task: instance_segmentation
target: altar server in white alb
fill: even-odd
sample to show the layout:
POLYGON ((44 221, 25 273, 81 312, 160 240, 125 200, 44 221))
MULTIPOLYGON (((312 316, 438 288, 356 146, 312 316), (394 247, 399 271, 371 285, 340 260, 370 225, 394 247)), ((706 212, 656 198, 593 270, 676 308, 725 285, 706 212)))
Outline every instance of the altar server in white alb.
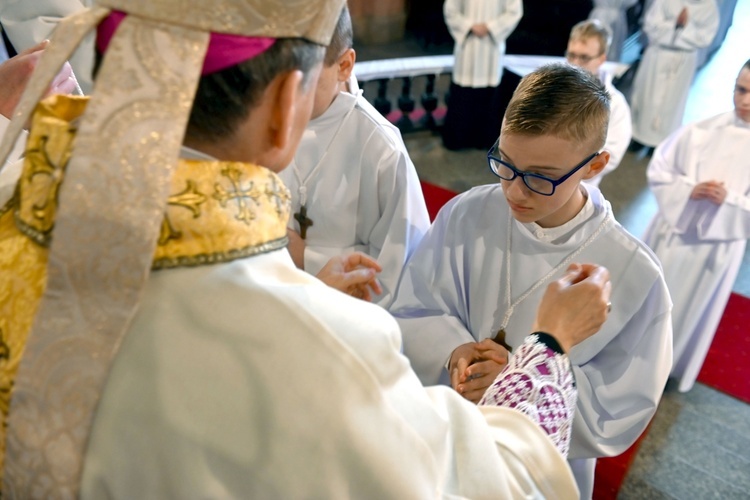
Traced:
POLYGON ((623 45, 628 35, 627 10, 639 2, 636 0, 594 0, 594 6, 589 15, 589 19, 598 20, 604 25, 608 27, 612 35, 610 44, 606 52, 606 58, 611 61, 620 61, 623 45))
POLYGON ((565 460, 577 393, 566 352, 601 328, 611 288, 605 268, 578 264, 549 286, 540 304, 535 328, 489 391, 485 406, 475 407, 448 387, 423 388, 400 349, 401 336, 395 321, 383 308, 345 296, 295 267, 286 249, 290 196, 275 174, 289 163, 311 113, 321 59, 345 0, 273 0, 248 10, 246 0, 195 1, 187 11, 183 0, 106 0, 62 23, 35 72, 0 146, 1 165, 24 124, 32 117, 28 151, 15 196, 0 213, 0 313, 5 361, 0 365, 0 464, 3 498, 478 498, 573 498, 578 492, 565 460), (93 98, 58 96, 37 103, 70 50, 95 25, 103 58, 93 98), (123 75, 136 76, 128 86, 120 85, 123 75))
POLYGON ((491 145, 499 132, 502 111, 496 109, 499 105, 497 88, 501 80, 503 69, 502 59, 505 53, 505 40, 513 31, 522 17, 523 9, 521 0, 446 0, 444 4, 444 16, 449 31, 455 42, 453 54, 455 58, 447 112, 442 133, 444 146, 449 149, 472 148, 486 149, 491 145))
POLYGON ((587 184, 598 187, 603 177, 617 168, 626 152, 632 136, 632 129, 630 108, 623 94, 613 86, 612 81, 613 75, 604 70, 610 36, 608 29, 598 20, 581 21, 572 28, 565 56, 570 63, 590 72, 599 78, 605 86, 610 95, 610 116, 604 149, 611 154, 608 163, 598 175, 583 181, 587 184))
POLYGON ((684 392, 691 389, 700 371, 728 300, 744 254, 747 240, 750 236, 750 59, 739 72, 734 91, 734 110, 684 127, 665 140, 656 150, 647 171, 650 187, 657 199, 659 210, 644 237, 661 261, 674 304, 673 314, 674 334, 674 360, 671 376, 679 381, 678 389, 684 392))
POLYGON ((331 257, 356 251, 362 252, 377 260, 382 270, 378 276, 381 292, 372 296, 373 301, 386 307, 390 302, 402 269, 408 257, 428 228, 430 223, 419 179, 397 128, 385 119, 363 96, 352 71, 356 54, 352 47, 352 29, 349 11, 345 8, 339 20, 331 43, 328 47, 316 94, 312 116, 293 161, 280 175, 292 194, 293 217, 290 221, 289 250, 297 266, 316 275, 331 257))
POLYGON ((719 16, 716 0, 654 0, 645 17, 643 29, 648 38, 648 46, 645 51, 635 79, 631 104, 633 117, 633 138, 642 145, 654 147, 681 126, 690 87, 696 70, 697 50, 709 46, 718 30, 719 16))
POLYGON ((628 233, 613 217, 611 207, 597 188, 582 185, 581 180, 595 176, 605 167, 610 153, 602 151, 607 129, 609 97, 605 87, 592 74, 565 64, 542 67, 523 79, 507 108, 500 137, 488 154, 489 167, 502 179, 499 185, 479 186, 453 199, 441 211, 404 270, 392 309, 404 333, 404 351, 424 384, 449 383, 469 400, 478 401, 508 356, 501 344, 514 354, 534 320, 534 307, 547 283, 561 274, 572 260, 601 264, 610 269, 612 282, 611 313, 601 330, 569 352, 579 393, 569 458, 583 498, 591 497, 596 457, 618 455, 628 448, 647 426, 661 397, 671 363, 671 303, 658 261, 644 244, 628 233))

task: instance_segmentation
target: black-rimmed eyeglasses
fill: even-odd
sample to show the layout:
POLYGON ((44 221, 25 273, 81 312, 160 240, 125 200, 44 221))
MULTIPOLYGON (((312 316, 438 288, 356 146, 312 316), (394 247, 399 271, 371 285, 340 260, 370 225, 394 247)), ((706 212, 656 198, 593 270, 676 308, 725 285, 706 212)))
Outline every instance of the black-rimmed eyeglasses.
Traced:
POLYGON ((587 64, 595 59, 599 58, 603 54, 595 55, 597 56, 592 56, 585 54, 578 54, 570 51, 566 51, 564 55, 567 60, 571 62, 580 61, 581 64, 587 64))
POLYGON ((601 153, 596 152, 586 158, 580 163, 574 167, 565 175, 557 179, 551 179, 540 174, 524 172, 519 170, 514 166, 498 157, 494 156, 494 152, 498 150, 499 142, 499 138, 488 152, 487 157, 489 166, 492 172, 500 178, 507 181, 511 181, 517 177, 521 177, 525 185, 533 192, 546 196, 550 196, 554 194, 556 187, 564 182, 593 159, 601 153))

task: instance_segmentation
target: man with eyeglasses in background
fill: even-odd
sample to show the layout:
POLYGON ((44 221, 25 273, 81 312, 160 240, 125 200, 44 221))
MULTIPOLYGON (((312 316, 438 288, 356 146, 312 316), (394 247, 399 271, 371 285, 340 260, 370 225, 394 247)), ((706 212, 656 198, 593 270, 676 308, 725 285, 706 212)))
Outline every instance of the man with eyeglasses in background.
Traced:
POLYGON ((598 175, 584 180, 587 184, 598 187, 603 177, 617 168, 625 154, 632 138, 632 126, 630 108, 623 94, 612 85, 612 75, 604 70, 603 66, 606 60, 611 37, 610 30, 597 19, 580 22, 572 28, 565 56, 569 63, 588 71, 598 77, 605 86, 610 95, 610 116, 604 149, 610 153, 609 161, 605 167, 598 175))
POLYGON ((601 330, 569 351, 579 395, 572 427, 557 430, 572 435, 568 458, 583 499, 592 497, 596 457, 620 455, 640 436, 657 408, 671 365, 671 302, 659 263, 647 247, 629 233, 614 219, 610 205, 598 189, 581 183, 604 170, 611 154, 603 149, 609 118, 610 95, 599 79, 587 71, 565 64, 545 66, 527 75, 516 90, 505 113, 500 137, 487 155, 490 168, 502 181, 498 184, 478 186, 450 201, 441 211, 404 268, 391 310, 402 328, 405 353, 423 384, 449 384, 468 400, 482 404, 493 403, 491 393, 484 394, 510 355, 516 352, 534 322, 534 308, 549 281, 558 278, 572 261, 604 265, 612 275, 611 311, 601 330))

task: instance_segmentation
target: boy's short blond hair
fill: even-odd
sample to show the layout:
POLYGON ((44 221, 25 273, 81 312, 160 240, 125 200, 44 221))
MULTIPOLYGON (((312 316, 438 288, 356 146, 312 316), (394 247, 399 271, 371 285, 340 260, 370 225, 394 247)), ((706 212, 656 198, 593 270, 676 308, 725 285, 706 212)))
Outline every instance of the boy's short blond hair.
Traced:
POLYGON ((597 55, 602 55, 608 51, 612 39, 612 35, 610 29, 600 21, 595 19, 578 22, 571 30, 569 38, 571 40, 587 40, 593 38, 597 39, 600 44, 600 53, 597 55))
POLYGON ((609 121, 610 95, 598 78, 586 71, 566 64, 552 64, 541 67, 523 78, 513 95, 506 110, 501 133, 532 136, 551 135, 583 145, 591 144, 592 149, 601 149, 605 143, 609 121))
POLYGON ((326 50, 324 61, 324 65, 328 67, 334 64, 345 51, 353 47, 353 31, 350 13, 348 7, 345 5, 341 13, 332 36, 331 41, 326 50))

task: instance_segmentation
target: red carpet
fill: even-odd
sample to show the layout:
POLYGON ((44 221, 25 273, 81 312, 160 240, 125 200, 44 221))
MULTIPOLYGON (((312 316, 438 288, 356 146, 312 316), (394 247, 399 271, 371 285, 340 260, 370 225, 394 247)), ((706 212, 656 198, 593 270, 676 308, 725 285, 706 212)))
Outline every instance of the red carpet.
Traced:
MULTIPOLYGON (((732 294, 726 308, 703 367, 698 377, 698 381, 750 404, 750 336, 747 325, 750 325, 750 299, 736 294, 732 294)), ((593 499, 598 500, 615 499, 620 488, 641 444, 647 433, 648 428, 628 450, 618 456, 597 460, 593 499)), ((432 220, 441 207, 456 194, 451 191, 422 181, 422 187, 430 216, 432 220)))
POLYGON ((747 329, 750 324, 750 298, 732 293, 701 371, 698 377, 698 381, 750 404, 750 334, 747 329))
MULTIPOLYGON (((750 299, 733 293, 728 303, 697 381, 750 404, 750 336, 747 329, 750 322, 750 299)), ((648 428, 635 444, 620 456, 597 460, 593 499, 598 500, 615 499, 630 466, 634 460, 639 447, 647 433, 648 428)))
POLYGON ((435 185, 422 181, 421 183, 427 207, 428 212, 430 216, 430 221, 434 220, 440 208, 457 194, 457 193, 435 185))

